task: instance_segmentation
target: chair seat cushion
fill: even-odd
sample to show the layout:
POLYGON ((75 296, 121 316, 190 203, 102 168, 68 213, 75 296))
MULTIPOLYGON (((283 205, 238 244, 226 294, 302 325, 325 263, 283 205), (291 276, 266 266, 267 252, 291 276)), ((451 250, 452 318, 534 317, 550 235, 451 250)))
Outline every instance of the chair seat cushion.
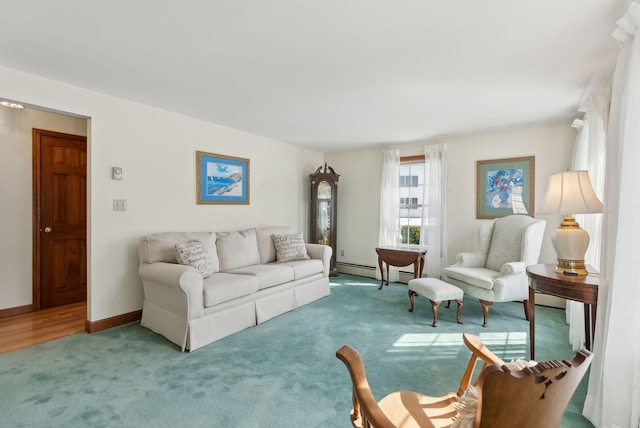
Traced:
POLYGON ((396 391, 383 398, 379 403, 379 405, 387 417, 398 427, 408 428, 419 427, 425 428, 446 427, 450 426, 457 414, 454 403, 457 403, 456 394, 452 393, 439 397, 433 397, 410 391, 396 391))
POLYGON ((451 266, 444 269, 445 275, 450 278, 473 285, 477 287, 490 290, 493 289, 494 281, 498 276, 499 272, 484 268, 476 268, 451 266))

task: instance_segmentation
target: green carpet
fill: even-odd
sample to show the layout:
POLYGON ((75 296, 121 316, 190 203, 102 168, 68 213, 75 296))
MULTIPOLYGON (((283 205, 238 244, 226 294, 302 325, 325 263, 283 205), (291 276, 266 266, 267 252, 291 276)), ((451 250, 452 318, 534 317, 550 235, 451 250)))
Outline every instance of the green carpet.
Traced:
MULTIPOLYGON (((189 353, 181 353, 177 346, 135 323, 94 334, 80 334, 0 356, 0 427, 7 427, 338 427, 348 427, 351 398, 350 382, 346 368, 335 356, 335 351, 345 343, 354 347, 362 355, 372 390, 378 399, 393 390, 411 389, 437 396, 456 389, 469 355, 460 335, 464 331, 479 335, 496 354, 506 360, 528 357, 528 328, 521 303, 502 303, 492 306, 488 328, 481 328, 482 312, 478 301, 466 298, 462 316, 465 325, 455 324, 455 304, 448 310, 441 306, 439 327, 433 329, 429 301, 422 297, 416 298, 416 311, 409 314, 406 284, 392 284, 382 290, 377 289, 378 282, 367 278, 343 275, 331 279, 333 295, 189 353)), ((567 341, 568 330, 562 310, 538 307, 536 311, 536 351, 538 360, 571 358, 573 354, 567 341)), ((586 377, 572 399, 561 427, 592 427, 580 413, 586 392, 586 377)))

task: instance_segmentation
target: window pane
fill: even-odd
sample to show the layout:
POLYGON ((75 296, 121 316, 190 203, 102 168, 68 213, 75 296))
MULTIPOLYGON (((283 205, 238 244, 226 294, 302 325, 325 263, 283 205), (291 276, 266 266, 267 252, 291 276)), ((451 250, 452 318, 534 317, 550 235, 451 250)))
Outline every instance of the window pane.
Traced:
POLYGON ((418 163, 405 163, 400 166, 399 180, 400 186, 400 218, 399 231, 402 244, 420 244, 420 229, 422 216, 423 204, 424 175, 425 167, 424 162, 418 163))

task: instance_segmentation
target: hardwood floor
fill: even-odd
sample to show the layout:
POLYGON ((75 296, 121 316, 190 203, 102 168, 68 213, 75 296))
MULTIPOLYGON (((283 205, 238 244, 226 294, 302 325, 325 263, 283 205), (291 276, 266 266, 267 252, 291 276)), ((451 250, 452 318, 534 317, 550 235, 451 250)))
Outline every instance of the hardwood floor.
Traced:
POLYGON ((0 354, 9 352, 28 347, 32 345, 49 341, 85 331, 85 321, 87 317, 87 307, 86 302, 82 302, 53 308, 30 313, 0 318, 0 354))

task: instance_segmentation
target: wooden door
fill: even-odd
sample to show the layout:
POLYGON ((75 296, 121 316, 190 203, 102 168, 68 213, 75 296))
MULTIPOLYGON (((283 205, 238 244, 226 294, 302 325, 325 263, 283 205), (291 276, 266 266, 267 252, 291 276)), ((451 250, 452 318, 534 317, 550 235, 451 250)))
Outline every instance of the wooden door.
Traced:
POLYGON ((86 137, 34 129, 33 134, 34 164, 34 238, 34 301, 35 309, 42 309, 84 301, 87 295, 86 207, 86 176, 87 164, 86 137))

